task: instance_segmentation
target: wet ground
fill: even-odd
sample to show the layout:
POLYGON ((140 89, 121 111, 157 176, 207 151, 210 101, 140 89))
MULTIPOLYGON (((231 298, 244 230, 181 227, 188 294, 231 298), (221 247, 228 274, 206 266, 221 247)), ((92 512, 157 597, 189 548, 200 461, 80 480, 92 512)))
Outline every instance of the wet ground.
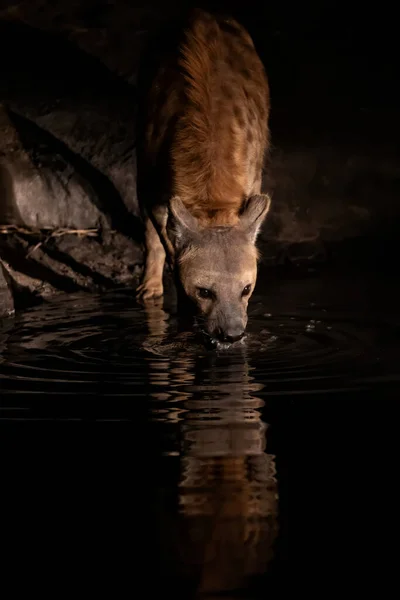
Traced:
MULTIPOLYGON (((281 588, 289 573, 288 527, 303 501, 308 507, 307 537, 300 552, 315 564, 320 551, 315 541, 318 529, 335 529, 338 508, 346 497, 346 510, 350 510, 349 497, 360 478, 367 462, 371 473, 376 472, 374 440, 384 420, 386 428, 394 416, 400 388, 400 340, 399 293, 396 278, 372 273, 305 273, 288 277, 271 276, 262 271, 251 304, 247 339, 235 347, 219 352, 205 350, 193 332, 183 329, 174 312, 173 301, 146 311, 134 303, 133 295, 125 291, 99 295, 76 294, 27 310, 3 326, 0 335, 0 358, 1 420, 38 420, 129 421, 130 427, 109 437, 103 433, 103 449, 92 458, 108 493, 113 495, 113 517, 125 535, 124 548, 130 540, 146 565, 151 555, 152 586, 155 578, 163 590, 172 588, 175 597, 190 598, 194 591, 211 594, 242 589, 248 598, 281 588), (120 505, 123 515, 130 504, 135 507, 129 516, 115 516, 115 507, 120 505), (141 514, 147 525, 140 529, 141 514), (117 479, 123 473, 124 485, 117 479)), ((118 569, 142 571, 137 558, 130 563, 131 548, 118 569)), ((81 458, 90 473, 91 450, 86 449, 81 458)), ((347 543, 356 534, 346 531, 347 543)), ((358 519, 364 508, 357 504, 358 519)), ((107 546, 106 555, 117 550, 107 546)))

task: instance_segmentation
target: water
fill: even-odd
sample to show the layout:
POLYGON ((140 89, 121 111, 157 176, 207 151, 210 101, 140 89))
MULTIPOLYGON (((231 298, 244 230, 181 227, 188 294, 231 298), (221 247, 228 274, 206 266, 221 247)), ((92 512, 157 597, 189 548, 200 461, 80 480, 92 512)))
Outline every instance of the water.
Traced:
POLYGON ((126 464, 137 486, 123 493, 140 504, 139 512, 148 525, 140 536, 142 551, 150 537, 153 541, 148 551, 156 579, 188 599, 194 591, 212 594, 243 589, 249 598, 283 583, 288 567, 288 486, 298 475, 303 483, 292 493, 302 495, 310 480, 321 479, 316 457, 325 452, 325 469, 328 455, 320 441, 330 439, 333 447, 340 439, 349 457, 350 436, 355 447, 361 443, 370 408, 379 403, 387 411, 399 394, 400 372, 398 365, 400 342, 399 293, 396 280, 375 275, 323 275, 268 279, 261 273, 256 295, 252 297, 247 338, 235 347, 220 351, 207 351, 191 330, 182 326, 175 313, 173 300, 146 310, 136 305, 131 292, 119 291, 99 296, 75 295, 27 310, 1 327, 0 342, 1 421, 32 420, 126 421, 133 426, 119 434, 132 444, 124 459, 104 437, 107 457, 115 461, 113 469, 102 466, 103 474, 115 470, 115 463, 126 464), (308 468, 294 466, 297 460, 308 468))

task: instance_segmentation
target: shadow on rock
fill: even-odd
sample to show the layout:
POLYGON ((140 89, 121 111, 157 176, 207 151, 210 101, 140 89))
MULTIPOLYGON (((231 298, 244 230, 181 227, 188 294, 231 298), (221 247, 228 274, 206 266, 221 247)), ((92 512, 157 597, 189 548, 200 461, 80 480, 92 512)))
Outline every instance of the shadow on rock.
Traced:
POLYGON ((22 219, 17 206, 13 190, 13 183, 11 174, 5 164, 0 163, 0 196, 1 200, 0 205, 0 224, 10 223, 17 224, 22 224, 22 219))
MULTIPOLYGON (((140 220, 134 215, 129 212, 116 188, 106 175, 102 173, 82 157, 72 151, 61 141, 20 115, 10 112, 9 117, 18 134, 19 140, 46 184, 48 190, 52 195, 54 188, 54 179, 64 191, 67 199, 72 195, 69 185, 73 175, 77 175, 77 181, 86 193, 87 199, 96 206, 100 214, 104 216, 109 226, 129 237, 142 242, 142 226, 140 220)), ((39 197, 36 206, 31 207, 35 212, 41 214, 43 220, 42 227, 48 226, 39 197)), ((75 217, 79 228, 79 212, 82 208, 77 205, 75 217)), ((58 226, 67 226, 70 224, 60 222, 58 226)), ((89 222, 82 225, 90 226, 89 222)), ((97 225, 93 222, 92 227, 97 225)))
POLYGON ((0 53, 8 59, 4 61, 0 86, 0 101, 17 113, 29 119, 63 142, 74 152, 84 158, 108 176, 131 211, 137 214, 135 182, 135 135, 136 89, 111 72, 98 60, 88 55, 60 36, 52 35, 20 23, 0 21, 0 53))

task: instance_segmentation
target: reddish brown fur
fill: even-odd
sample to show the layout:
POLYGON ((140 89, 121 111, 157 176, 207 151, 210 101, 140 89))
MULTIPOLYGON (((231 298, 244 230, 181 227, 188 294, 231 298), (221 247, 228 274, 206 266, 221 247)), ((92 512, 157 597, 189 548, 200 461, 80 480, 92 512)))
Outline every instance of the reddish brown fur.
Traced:
POLYGON ((217 19, 202 11, 197 10, 181 45, 177 69, 167 67, 160 69, 148 99, 150 112, 145 139, 145 154, 150 165, 155 165, 167 135, 171 136, 168 154, 170 173, 170 196, 179 196, 190 211, 205 226, 235 224, 244 200, 260 191, 263 160, 268 144, 269 90, 264 69, 248 33, 235 20, 217 19))

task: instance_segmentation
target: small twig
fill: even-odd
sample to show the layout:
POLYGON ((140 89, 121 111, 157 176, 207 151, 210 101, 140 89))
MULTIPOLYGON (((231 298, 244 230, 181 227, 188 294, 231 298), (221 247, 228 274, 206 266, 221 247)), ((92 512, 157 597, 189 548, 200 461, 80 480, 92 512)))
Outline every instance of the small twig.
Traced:
POLYGON ((26 256, 26 258, 28 258, 41 246, 43 242, 41 241, 29 250, 26 256))
POLYGON ((39 235, 42 239, 32 247, 31 247, 27 253, 26 258, 30 258, 33 253, 43 245, 46 245, 51 238, 58 238, 67 235, 76 235, 79 237, 98 237, 100 234, 100 228, 79 229, 65 228, 60 228, 52 230, 49 228, 39 229, 27 228, 23 226, 15 225, 9 224, 11 225, 0 225, 0 234, 10 235, 15 234, 22 234, 28 236, 34 236, 37 238, 39 235))
POLYGON ((84 236, 93 237, 98 235, 99 231, 99 229, 91 228, 93 229, 77 229, 73 230, 67 229, 62 229, 56 230, 51 233, 50 237, 58 237, 69 234, 74 234, 80 236, 84 236))
POLYGON ((59 228, 52 230, 48 228, 40 229, 29 229, 25 227, 16 225, 0 225, 0 234, 4 234, 21 233, 27 235, 45 235, 49 239, 52 237, 60 237, 66 235, 74 235, 92 237, 99 236, 100 228, 81 229, 63 228, 59 228))
POLYGON ((21 233, 33 235, 37 235, 40 231, 33 231, 32 229, 28 229, 20 226, 12 225, 0 225, 0 233, 4 234, 17 233, 21 233))

